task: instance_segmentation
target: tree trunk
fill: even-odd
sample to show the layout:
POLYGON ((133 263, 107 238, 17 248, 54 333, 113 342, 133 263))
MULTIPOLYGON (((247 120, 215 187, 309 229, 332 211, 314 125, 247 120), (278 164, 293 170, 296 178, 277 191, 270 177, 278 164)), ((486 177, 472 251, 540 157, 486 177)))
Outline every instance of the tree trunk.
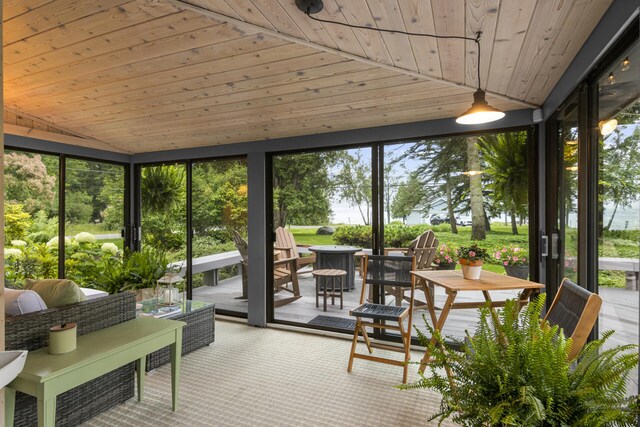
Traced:
POLYGON ((608 223, 605 228, 603 229, 608 231, 612 225, 613 220, 617 211, 618 206, 618 202, 616 202, 614 206, 614 209, 611 217, 608 223))
POLYGON ((491 231, 491 224, 489 218, 487 214, 486 209, 483 208, 483 214, 485 226, 485 230, 488 232, 491 231))
MULTIPOLYGON (((484 208, 482 190, 482 179, 481 174, 469 175, 470 189, 470 201, 472 217, 472 232, 471 239, 476 240, 486 240, 486 231, 484 219, 484 208)), ((469 137, 467 140, 467 166, 469 171, 481 171, 479 152, 476 141, 476 137, 469 137)))
POLYGON ((447 201, 448 215, 450 220, 451 232, 454 234, 458 234, 457 223, 456 225, 455 217, 454 208, 452 200, 452 190, 450 182, 447 176, 446 187, 446 195, 447 201))
POLYGON ((511 213, 511 220, 512 234, 514 235, 518 235, 517 220, 515 210, 512 210, 511 213))
POLYGON ((390 206, 391 202, 390 197, 390 190, 388 187, 385 193, 385 206, 387 218, 387 224, 391 224, 391 215, 390 206))

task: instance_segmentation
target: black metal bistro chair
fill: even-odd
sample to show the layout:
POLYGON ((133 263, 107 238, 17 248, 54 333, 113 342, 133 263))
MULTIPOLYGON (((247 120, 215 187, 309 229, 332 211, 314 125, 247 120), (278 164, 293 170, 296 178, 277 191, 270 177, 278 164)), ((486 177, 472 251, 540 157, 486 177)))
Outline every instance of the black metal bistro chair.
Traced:
POLYGON ((364 257, 365 268, 363 274, 363 282, 359 307, 350 311, 350 315, 355 317, 356 321, 348 368, 348 373, 352 370, 354 358, 364 359, 404 367, 403 383, 407 383, 408 364, 410 357, 412 318, 415 290, 415 281, 410 273, 415 267, 415 258, 407 256, 377 256, 371 255, 364 257), (380 286, 380 293, 384 294, 384 286, 393 286, 410 290, 409 304, 405 306, 391 306, 366 302, 367 286, 380 286), (366 331, 367 327, 379 329, 386 329, 398 331, 401 337, 403 348, 382 344, 372 343, 366 331), (405 353, 403 360, 391 359, 371 355, 374 347, 405 353), (365 354, 356 352, 359 334, 362 334, 369 353, 365 354), (405 329, 404 320, 408 318, 408 324, 405 329))

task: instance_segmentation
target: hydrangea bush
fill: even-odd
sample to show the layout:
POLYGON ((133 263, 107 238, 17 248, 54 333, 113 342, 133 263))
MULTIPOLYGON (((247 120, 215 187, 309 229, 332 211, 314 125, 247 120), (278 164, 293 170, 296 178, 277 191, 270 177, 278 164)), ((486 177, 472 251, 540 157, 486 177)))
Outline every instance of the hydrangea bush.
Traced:
POLYGON ((504 247, 493 254, 494 258, 498 261, 504 266, 525 266, 529 265, 529 258, 527 250, 519 247, 513 246, 504 247))
POLYGON ((454 264, 457 262, 457 253, 454 249, 449 247, 444 244, 442 244, 437 251, 432 263, 439 265, 437 266, 442 266, 454 264))

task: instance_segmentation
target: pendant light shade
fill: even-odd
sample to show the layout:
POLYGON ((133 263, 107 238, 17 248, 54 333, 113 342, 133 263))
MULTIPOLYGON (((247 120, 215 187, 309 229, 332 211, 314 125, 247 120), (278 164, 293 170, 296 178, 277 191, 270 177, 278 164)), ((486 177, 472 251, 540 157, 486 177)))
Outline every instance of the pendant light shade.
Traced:
POLYGON ((489 105, 485 98, 485 92, 479 88, 474 94, 474 101, 471 107, 455 120, 457 123, 465 125, 486 123, 498 120, 504 117, 505 113, 489 105))

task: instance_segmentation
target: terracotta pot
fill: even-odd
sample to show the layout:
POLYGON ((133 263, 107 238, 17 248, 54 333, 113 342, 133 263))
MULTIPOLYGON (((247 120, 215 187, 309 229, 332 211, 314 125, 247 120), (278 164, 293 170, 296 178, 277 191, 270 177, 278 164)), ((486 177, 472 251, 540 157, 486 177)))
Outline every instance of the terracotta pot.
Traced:
POLYGON ((513 277, 519 278, 524 280, 528 279, 529 273, 529 266, 527 265, 518 265, 514 266, 504 266, 507 275, 513 277))
POLYGON ((459 262, 461 265, 478 266, 482 266, 484 262, 483 260, 475 260, 471 261, 467 259, 460 259, 459 262))

